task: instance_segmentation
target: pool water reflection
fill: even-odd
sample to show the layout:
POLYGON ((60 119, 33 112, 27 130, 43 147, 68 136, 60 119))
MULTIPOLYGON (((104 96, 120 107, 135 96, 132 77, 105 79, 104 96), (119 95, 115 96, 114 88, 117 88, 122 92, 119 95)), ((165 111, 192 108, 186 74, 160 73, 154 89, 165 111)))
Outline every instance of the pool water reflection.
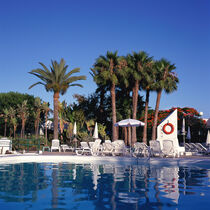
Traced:
POLYGON ((209 209, 210 201, 210 168, 206 168, 174 166, 167 167, 165 166, 159 167, 156 165, 141 165, 91 164, 78 164, 60 163, 56 164, 50 163, 20 163, 22 164, 0 165, 0 209, 198 209, 209 209))

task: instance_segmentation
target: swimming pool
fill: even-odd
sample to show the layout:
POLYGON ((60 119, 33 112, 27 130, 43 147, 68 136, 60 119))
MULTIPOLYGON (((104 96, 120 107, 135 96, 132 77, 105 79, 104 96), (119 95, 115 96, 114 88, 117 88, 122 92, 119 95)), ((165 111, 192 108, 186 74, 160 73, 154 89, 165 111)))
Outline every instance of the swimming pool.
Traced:
MULTIPOLYGON (((186 161, 182 160, 171 161, 167 159, 156 159, 149 161, 145 159, 103 158, 98 158, 86 158, 83 162, 81 157, 69 158, 73 161, 55 161, 56 157, 42 157, 43 161, 39 161, 40 156, 35 157, 16 157, 7 161, 0 161, 0 209, 128 209, 209 209, 210 201, 210 161, 202 162, 190 160, 186 161), (13 159, 17 162, 13 162, 13 159)), ((62 158, 68 160, 67 156, 62 158)))

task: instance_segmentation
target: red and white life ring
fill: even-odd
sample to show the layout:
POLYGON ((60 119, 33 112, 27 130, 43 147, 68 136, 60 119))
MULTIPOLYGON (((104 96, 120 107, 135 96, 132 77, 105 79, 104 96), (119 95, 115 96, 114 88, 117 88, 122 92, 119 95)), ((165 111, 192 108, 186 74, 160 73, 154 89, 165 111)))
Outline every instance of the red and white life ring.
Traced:
POLYGON ((166 123, 163 127, 163 132, 168 135, 173 133, 174 131, 174 125, 170 123, 166 123), (169 131, 166 130, 167 125, 168 126, 170 126, 171 130, 169 131))

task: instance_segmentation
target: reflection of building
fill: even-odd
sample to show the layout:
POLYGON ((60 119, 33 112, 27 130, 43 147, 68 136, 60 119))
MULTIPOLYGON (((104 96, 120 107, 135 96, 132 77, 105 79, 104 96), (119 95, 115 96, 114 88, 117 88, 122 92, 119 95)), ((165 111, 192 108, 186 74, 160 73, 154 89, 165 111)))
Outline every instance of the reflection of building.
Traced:
MULTIPOLYGON (((159 202, 161 202, 161 197, 163 197, 171 199, 174 203, 178 204, 179 194, 179 188, 178 184, 179 178, 179 170, 178 166, 163 167, 159 167, 151 166, 150 171, 151 169, 151 177, 153 177, 155 178, 154 185, 154 187, 153 185, 155 191, 152 193, 155 193, 154 195, 150 194, 153 192, 152 191, 148 192, 150 193, 149 197, 150 197, 150 201, 154 202, 156 200, 152 201, 151 198, 155 197, 155 199, 159 202), (161 192, 161 196, 160 194, 161 192)), ((152 184, 150 181, 150 185, 152 184)))

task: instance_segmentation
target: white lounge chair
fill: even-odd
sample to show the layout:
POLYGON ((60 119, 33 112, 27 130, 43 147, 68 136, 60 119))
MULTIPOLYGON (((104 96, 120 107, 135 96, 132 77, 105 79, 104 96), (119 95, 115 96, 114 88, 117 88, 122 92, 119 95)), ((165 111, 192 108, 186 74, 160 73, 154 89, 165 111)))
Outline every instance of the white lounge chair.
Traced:
POLYGON ((112 155, 113 151, 114 151, 114 147, 111 141, 109 140, 105 140, 105 142, 103 144, 102 151, 102 155, 112 155))
POLYGON ((157 140, 152 140, 150 141, 149 142, 150 146, 150 150, 151 156, 158 156, 163 157, 163 154, 161 149, 160 142, 157 140))
POLYGON ((70 147, 66 144, 62 144, 61 147, 61 151, 65 152, 68 151, 73 151, 75 149, 72 147, 70 147))
POLYGON ((114 149, 112 153, 113 156, 118 155, 125 155, 127 153, 127 149, 125 144, 123 140, 114 140, 116 141, 112 142, 112 144, 114 147, 114 149))
POLYGON ((99 155, 102 151, 101 139, 96 139, 93 145, 92 144, 91 153, 94 157, 96 155, 99 155))
POLYGON ((177 157, 175 156, 179 157, 179 154, 177 149, 176 151, 172 140, 163 140, 163 145, 162 152, 163 156, 170 157, 168 156, 177 157))
POLYGON ((76 154, 78 155, 91 154, 91 148, 89 147, 87 142, 81 142, 80 145, 81 143, 81 148, 77 149, 76 150, 76 154))
POLYGON ((52 141, 51 152, 53 152, 53 150, 58 150, 60 152, 61 151, 60 144, 59 140, 57 139, 53 139, 52 141))
POLYGON ((134 145, 134 149, 133 153, 132 153, 134 157, 142 156, 145 157, 149 157, 150 155, 150 150, 149 148, 145 143, 141 142, 136 142, 134 145))

